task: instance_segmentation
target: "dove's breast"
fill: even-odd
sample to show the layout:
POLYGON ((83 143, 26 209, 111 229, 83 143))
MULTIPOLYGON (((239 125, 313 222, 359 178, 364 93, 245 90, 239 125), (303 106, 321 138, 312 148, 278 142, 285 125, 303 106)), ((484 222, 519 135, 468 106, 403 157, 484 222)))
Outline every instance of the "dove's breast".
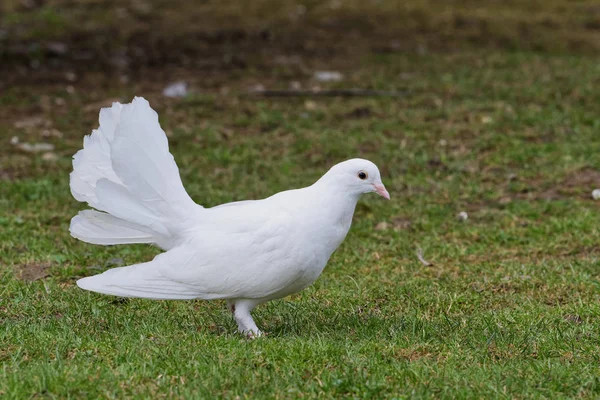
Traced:
POLYGON ((337 202, 336 206, 319 206, 319 201, 313 203, 307 202, 295 208, 293 212, 289 212, 290 217, 284 230, 288 233, 285 240, 286 244, 281 248, 289 258, 289 264, 282 265, 283 269, 288 269, 293 277, 293 281, 279 292, 276 297, 282 297, 300 291, 314 282, 321 274, 332 254, 344 240, 350 228, 356 202, 351 201, 345 202, 337 202))

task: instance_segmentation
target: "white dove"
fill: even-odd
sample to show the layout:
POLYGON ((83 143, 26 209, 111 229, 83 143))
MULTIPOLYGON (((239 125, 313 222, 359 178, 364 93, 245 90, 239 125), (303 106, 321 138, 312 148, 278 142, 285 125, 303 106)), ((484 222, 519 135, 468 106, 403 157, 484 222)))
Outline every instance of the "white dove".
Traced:
POLYGON ((73 237, 88 243, 103 245, 134 243, 151 243, 167 251, 156 256, 152 261, 108 270, 101 274, 77 280, 77 285, 84 289, 109 295, 155 299, 226 299, 228 308, 233 314, 240 332, 252 337, 262 335, 251 315, 251 311, 259 304, 298 292, 313 283, 322 272, 332 254, 344 239, 350 227, 356 204, 362 193, 375 192, 389 200, 389 194, 382 183, 377 165, 362 159, 353 159, 335 165, 315 183, 305 188, 281 192, 265 199, 234 202, 206 209, 195 203, 184 189, 176 163, 169 151, 167 137, 159 125, 158 116, 145 99, 137 97, 129 104, 114 103, 111 108, 101 109, 99 119, 100 127, 84 138, 84 148, 74 155, 70 184, 71 192, 76 199, 97 210, 84 210, 71 219, 70 232, 73 237))

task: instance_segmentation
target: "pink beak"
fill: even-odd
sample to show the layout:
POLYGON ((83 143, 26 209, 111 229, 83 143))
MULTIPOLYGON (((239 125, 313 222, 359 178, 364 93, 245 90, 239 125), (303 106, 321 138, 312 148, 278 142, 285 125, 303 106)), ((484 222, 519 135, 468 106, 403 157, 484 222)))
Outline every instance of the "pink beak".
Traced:
POLYGON ((390 200, 390 196, 384 185, 381 183, 379 184, 374 184, 373 186, 375 190, 376 193, 388 200, 390 200))

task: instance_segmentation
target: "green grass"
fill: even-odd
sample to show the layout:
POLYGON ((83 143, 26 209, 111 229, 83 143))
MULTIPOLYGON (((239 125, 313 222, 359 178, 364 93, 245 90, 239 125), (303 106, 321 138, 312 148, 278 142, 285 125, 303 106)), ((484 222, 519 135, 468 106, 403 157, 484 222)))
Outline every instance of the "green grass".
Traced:
POLYGON ((0 389, 2 398, 315 398, 595 398, 600 396, 600 203, 591 199, 592 190, 600 187, 599 58, 595 55, 473 48, 459 52, 395 53, 360 52, 351 59, 307 59, 303 68, 280 66, 267 70, 251 65, 245 70, 199 74, 192 69, 176 72, 189 82, 195 94, 180 100, 166 100, 159 94, 171 76, 144 74, 126 84, 113 77, 86 75, 68 90, 65 83, 10 87, 0 93, 0 389), (82 291, 73 284, 79 277, 94 274, 121 262, 130 264, 150 259, 158 250, 147 246, 102 247, 84 244, 68 236, 69 219, 84 207, 71 198, 68 185, 70 158, 81 146, 83 136, 97 126, 97 109, 115 99, 129 101, 134 94, 146 96, 158 112, 189 194, 206 207, 234 200, 265 197, 277 191, 311 184, 333 164, 351 157, 367 157, 379 166, 392 201, 367 195, 357 208, 352 229, 316 284, 297 295, 261 306, 254 313, 257 324, 269 335, 250 342, 235 333, 236 325, 222 302, 159 302, 136 299, 124 300, 82 291), (247 88, 256 83, 285 88, 294 80, 310 88, 314 69, 337 69, 346 77, 332 87, 365 87, 406 92, 402 98, 266 99, 246 95, 247 88), (17 151, 8 141, 15 134, 23 141, 54 143, 57 161, 17 151), (47 276, 29 283, 21 277, 45 265, 47 276), (423 266, 414 254, 419 246, 432 266, 423 266), (34 117, 42 118, 32 129, 18 123, 34 117), (63 135, 42 138, 41 131, 54 129, 63 135), (469 214, 467 222, 456 219, 461 210, 469 214))

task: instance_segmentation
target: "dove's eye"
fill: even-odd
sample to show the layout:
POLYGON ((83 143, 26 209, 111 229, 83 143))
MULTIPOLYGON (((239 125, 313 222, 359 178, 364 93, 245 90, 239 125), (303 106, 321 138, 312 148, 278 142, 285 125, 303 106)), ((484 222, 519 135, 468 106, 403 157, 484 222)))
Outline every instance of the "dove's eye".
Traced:
POLYGON ((359 171, 358 174, 359 179, 363 180, 367 179, 368 175, 367 173, 363 171, 359 171))

